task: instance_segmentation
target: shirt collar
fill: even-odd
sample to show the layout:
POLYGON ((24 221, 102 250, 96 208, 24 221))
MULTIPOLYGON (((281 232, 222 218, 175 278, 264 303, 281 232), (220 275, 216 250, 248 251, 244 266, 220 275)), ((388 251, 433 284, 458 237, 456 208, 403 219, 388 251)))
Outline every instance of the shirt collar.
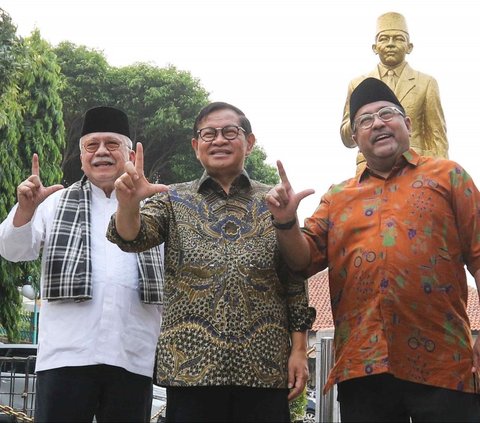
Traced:
POLYGON ((405 62, 394 68, 388 68, 381 63, 378 64, 378 67, 379 73, 381 77, 382 78, 386 76, 388 71, 393 69, 395 76, 399 77, 402 73, 407 63, 405 62))
MULTIPOLYGON (((411 148, 405 152, 404 152, 393 167, 400 169, 404 167, 408 164, 414 167, 418 166, 420 159, 420 155, 411 148)), ((361 183, 363 180, 368 178, 372 173, 368 167, 368 163, 365 168, 360 174, 356 176, 357 183, 361 183)))
MULTIPOLYGON (((205 170, 200 179, 198 179, 195 189, 197 192, 210 186, 213 184, 218 185, 218 184, 205 170)), ((246 187, 251 187, 251 180, 248 174, 244 168, 242 171, 233 182, 231 186, 246 187)))

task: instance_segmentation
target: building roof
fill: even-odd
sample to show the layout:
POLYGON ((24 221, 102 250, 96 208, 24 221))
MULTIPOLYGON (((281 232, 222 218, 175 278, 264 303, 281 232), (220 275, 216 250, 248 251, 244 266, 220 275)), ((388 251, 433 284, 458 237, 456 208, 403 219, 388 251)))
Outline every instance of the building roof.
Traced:
MULTIPOLYGON (((332 330, 334 326, 332 317, 328 281, 328 271, 322 271, 309 278, 308 282, 309 298, 310 305, 316 309, 317 313, 316 319, 312 327, 312 331, 328 330, 332 330)), ((478 292, 474 286, 468 285, 468 294, 467 313, 469 317, 472 331, 480 331, 480 308, 478 292)))

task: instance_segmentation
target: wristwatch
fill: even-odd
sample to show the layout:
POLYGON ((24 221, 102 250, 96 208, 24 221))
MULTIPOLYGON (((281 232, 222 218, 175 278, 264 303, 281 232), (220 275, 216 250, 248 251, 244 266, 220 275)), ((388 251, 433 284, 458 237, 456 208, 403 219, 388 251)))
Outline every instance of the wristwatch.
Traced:
POLYGON ((283 223, 278 223, 274 220, 274 216, 272 215, 271 214, 272 224, 276 229, 282 230, 286 230, 290 229, 296 224, 297 220, 296 216, 293 220, 283 223))

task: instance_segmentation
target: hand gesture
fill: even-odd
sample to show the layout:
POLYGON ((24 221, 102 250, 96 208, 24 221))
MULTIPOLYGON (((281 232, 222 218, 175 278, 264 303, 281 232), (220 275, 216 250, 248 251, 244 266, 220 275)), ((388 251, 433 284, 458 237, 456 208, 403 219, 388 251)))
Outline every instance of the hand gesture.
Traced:
POLYGON ((168 191, 168 186, 161 184, 153 184, 148 181, 144 174, 144 162, 143 147, 141 143, 137 143, 136 148, 136 153, 135 164, 129 161, 125 165, 125 172, 114 183, 119 207, 125 210, 135 210, 139 208, 140 202, 156 193, 168 191))
POLYGON ((32 166, 31 175, 17 187, 17 194, 18 206, 14 221, 14 226, 20 226, 30 221, 37 207, 51 194, 63 188, 63 186, 58 184, 47 187, 43 186, 39 174, 39 161, 38 156, 35 152, 32 157, 32 166))
POLYGON ((304 190, 296 194, 293 190, 291 186, 281 161, 277 161, 277 166, 281 182, 271 189, 266 196, 267 205, 275 220, 280 223, 283 223, 291 221, 295 219, 298 206, 301 200, 315 192, 313 189, 304 190))

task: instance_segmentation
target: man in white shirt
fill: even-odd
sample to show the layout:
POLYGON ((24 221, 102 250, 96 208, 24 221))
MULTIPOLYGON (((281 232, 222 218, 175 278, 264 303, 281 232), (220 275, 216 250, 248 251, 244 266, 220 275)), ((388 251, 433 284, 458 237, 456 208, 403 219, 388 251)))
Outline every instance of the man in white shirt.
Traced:
POLYGON ((105 232, 111 216, 118 206, 113 183, 123 173, 125 162, 134 160, 127 115, 120 110, 110 107, 97 107, 86 111, 80 140, 81 160, 84 175, 80 181, 65 189, 61 185, 43 186, 40 177, 39 157, 34 153, 32 160, 32 174, 17 187, 18 202, 0 226, 0 255, 11 262, 33 260, 42 255, 41 304, 38 353, 36 362, 37 382, 35 416, 35 422, 91 422, 94 416, 98 422, 112 421, 133 422, 149 421, 152 391, 152 378, 156 343, 160 331, 163 271, 161 251, 157 248, 143 254, 125 253, 106 239, 105 232))

